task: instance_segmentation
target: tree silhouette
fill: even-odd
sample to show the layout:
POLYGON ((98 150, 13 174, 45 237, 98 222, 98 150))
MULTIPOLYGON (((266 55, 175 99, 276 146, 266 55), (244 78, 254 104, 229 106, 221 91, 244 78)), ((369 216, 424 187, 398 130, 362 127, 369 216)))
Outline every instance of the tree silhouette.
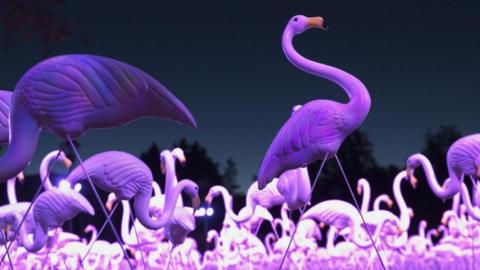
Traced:
MULTIPOLYGON (((73 31, 78 31, 79 21, 71 18, 64 18, 59 15, 58 8, 64 4, 65 0, 45 0, 41 1, 31 0, 2 0, 0 3, 0 26, 3 33, 2 38, 2 43, 4 50, 17 45, 35 41, 39 41, 42 47, 43 54, 46 55, 52 54, 57 44, 71 38, 73 31)), ((82 35, 82 40, 85 41, 86 37, 82 35)))
POLYGON ((237 182, 236 181, 236 177, 238 173, 235 162, 231 158, 227 158, 226 164, 223 170, 222 177, 222 185, 226 187, 230 192, 233 196, 238 195, 239 191, 239 186, 237 182))

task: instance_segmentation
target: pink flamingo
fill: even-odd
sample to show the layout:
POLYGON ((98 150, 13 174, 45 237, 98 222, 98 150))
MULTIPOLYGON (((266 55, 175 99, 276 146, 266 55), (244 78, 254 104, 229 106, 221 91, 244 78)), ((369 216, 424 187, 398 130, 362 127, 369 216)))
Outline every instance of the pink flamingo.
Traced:
POLYGON ((470 201, 465 200, 470 199, 468 195, 468 190, 462 188, 463 180, 465 175, 472 177, 480 177, 480 134, 473 134, 459 139, 451 145, 447 153, 447 162, 449 177, 441 187, 438 182, 430 162, 423 154, 416 154, 409 157, 407 161, 407 170, 409 178, 414 178, 414 171, 416 167, 421 166, 425 172, 428 184, 437 197, 444 199, 449 198, 460 191, 462 199, 467 205, 467 210, 471 216, 476 218, 478 221, 480 218, 480 214, 478 209, 474 209, 470 201))
POLYGON ((9 179, 16 175, 25 168, 32 158, 34 154, 39 135, 42 129, 48 129, 58 136, 64 138, 78 138, 90 129, 115 127, 145 116, 157 116, 195 127, 195 120, 186 107, 161 84, 149 75, 137 68, 113 59, 90 55, 63 55, 48 59, 36 65, 25 74, 17 84, 11 101, 12 105, 9 118, 10 124, 10 144, 5 154, 0 160, 0 179, 9 179))
POLYGON ((205 200, 210 206, 214 198, 221 195, 223 199, 226 213, 224 221, 224 226, 231 224, 230 220, 244 224, 246 228, 250 231, 254 230, 260 226, 262 221, 265 220, 269 221, 271 225, 273 222, 273 218, 271 214, 265 208, 260 205, 256 205, 254 211, 250 210, 248 205, 248 200, 249 196, 247 194, 247 206, 241 209, 238 215, 234 213, 233 208, 233 197, 224 186, 217 185, 210 188, 205 200), (249 216, 249 219, 244 218, 245 216, 249 216), (250 213, 254 213, 250 218, 250 213))
MULTIPOLYGON (((94 210, 90 203, 80 194, 72 190, 66 190, 52 189, 44 192, 39 196, 33 207, 33 215, 35 224, 32 243, 28 238, 26 228, 25 226, 20 229, 20 234, 22 245, 30 252, 35 252, 41 249, 46 243, 48 229, 59 227, 66 221, 71 219, 81 212, 85 212, 91 215, 94 215, 94 210)), ((22 217, 21 215, 16 214, 14 219, 19 223, 22 217)))
MULTIPOLYGON (((136 157, 125 152, 113 151, 108 151, 93 156, 84 161, 84 165, 94 184, 108 192, 113 192, 118 199, 123 200, 128 200, 134 198, 134 207, 137 217, 143 226, 149 229, 156 230, 167 225, 172 217, 176 202, 182 190, 186 192, 192 200, 194 209, 198 208, 200 201, 198 194, 198 187, 193 181, 185 180, 178 184, 175 189, 165 193, 172 196, 165 198, 164 213, 159 219, 153 220, 149 213, 149 206, 151 198, 153 177, 149 168, 140 160, 136 157)), ((81 166, 77 166, 66 178, 72 185, 87 178, 81 166)))
POLYGON ((282 42, 282 46, 287 59, 296 67, 307 73, 327 79, 339 85, 347 94, 350 100, 347 104, 340 103, 328 100, 314 100, 304 105, 294 113, 284 125, 273 141, 266 154, 259 171, 258 183, 261 190, 273 179, 288 170, 305 166, 316 160, 333 157, 346 137, 360 126, 368 114, 370 107, 370 96, 362 82, 350 74, 334 67, 312 61, 301 56, 294 48, 292 42, 294 37, 311 28, 326 29, 323 18, 319 17, 310 18, 300 15, 296 15, 289 22, 284 31, 282 42))

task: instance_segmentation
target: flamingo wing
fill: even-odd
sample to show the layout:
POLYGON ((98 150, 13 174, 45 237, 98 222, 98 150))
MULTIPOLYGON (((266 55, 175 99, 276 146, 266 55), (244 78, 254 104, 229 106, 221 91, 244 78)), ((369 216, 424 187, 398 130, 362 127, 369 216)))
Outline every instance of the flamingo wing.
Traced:
POLYGON ((306 211, 302 216, 302 220, 307 219, 312 219, 335 227, 340 230, 349 227, 353 219, 359 218, 357 211, 354 206, 346 202, 338 200, 330 200, 328 201, 320 202, 306 211))
POLYGON ((9 116, 10 108, 12 93, 11 91, 0 90, 0 144, 8 144, 9 142, 9 120, 8 122, 9 116))
POLYGON ((83 125, 78 131, 79 135, 90 128, 101 128, 112 127, 126 123, 142 116, 154 115, 191 126, 196 126, 195 120, 184 104, 159 82, 143 71, 133 66, 120 61, 104 57, 91 55, 63 55, 48 59, 36 65, 27 72, 18 83, 15 91, 14 98, 21 98, 23 102, 29 103, 32 111, 40 119, 49 119, 47 128, 59 131, 74 129, 74 123, 81 120, 83 125))
POLYGON ((57 227, 62 225, 66 221, 74 217, 81 212, 85 212, 93 216, 95 212, 92 206, 86 198, 76 191, 69 189, 62 190, 58 189, 51 189, 40 194, 33 207, 33 217, 41 224, 46 224, 50 227, 57 227))
POLYGON ((259 172, 258 180, 259 188, 262 189, 274 178, 278 176, 287 170, 306 166, 315 160, 319 159, 318 154, 318 150, 314 145, 319 144, 326 149, 337 149, 343 132, 338 131, 348 126, 347 120, 336 106, 331 102, 323 100, 318 100, 310 102, 303 106, 292 115, 282 127, 272 142, 262 162, 259 172))

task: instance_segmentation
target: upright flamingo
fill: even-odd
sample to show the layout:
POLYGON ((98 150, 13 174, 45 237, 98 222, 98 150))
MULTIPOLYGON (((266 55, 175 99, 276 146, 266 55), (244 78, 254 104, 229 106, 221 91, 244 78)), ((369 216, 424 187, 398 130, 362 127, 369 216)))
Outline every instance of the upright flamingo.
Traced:
POLYGON ((283 33, 282 46, 287 59, 296 67, 303 71, 332 81, 340 86, 347 94, 350 99, 348 103, 344 104, 329 100, 315 100, 305 104, 287 120, 271 144, 264 158, 259 171, 258 180, 259 188, 263 189, 273 178, 277 177, 287 170, 306 166, 316 160, 334 157, 344 139, 361 125, 369 112, 371 102, 369 94, 362 82, 352 75, 334 67, 312 61, 301 56, 293 47, 293 38, 310 28, 326 29, 323 17, 308 18, 299 14, 290 20, 283 33))

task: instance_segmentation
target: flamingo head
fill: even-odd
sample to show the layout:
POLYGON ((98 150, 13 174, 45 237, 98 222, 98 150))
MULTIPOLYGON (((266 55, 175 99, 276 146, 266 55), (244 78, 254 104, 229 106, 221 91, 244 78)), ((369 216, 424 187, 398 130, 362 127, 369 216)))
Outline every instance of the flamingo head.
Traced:
POLYGON ((389 197, 387 197, 385 202, 386 202, 388 208, 392 208, 394 203, 392 199, 389 197))
POLYGON ((17 177, 18 181, 23 184, 25 180, 25 176, 23 171, 21 172, 17 175, 17 177))
POLYGON ((117 199, 114 193, 110 193, 108 196, 106 204, 105 204, 108 211, 111 212, 113 207, 113 205, 116 201, 117 199))
POLYGON ((195 211, 200 207, 200 198, 198 194, 199 190, 199 188, 197 184, 190 180, 186 179, 181 181, 188 181, 188 183, 183 191, 191 198, 192 204, 192 208, 194 209, 194 213, 195 215, 195 211))
POLYGON ((184 152, 181 148, 177 147, 172 150, 171 153, 175 160, 180 162, 181 166, 184 167, 186 163, 186 158, 184 152))
POLYGON ((415 214, 414 213, 413 209, 412 208, 408 208, 408 214, 410 218, 413 218, 415 214))
POLYGON ((412 184, 413 186, 415 182, 415 186, 416 184, 417 180, 414 174, 415 169, 421 165, 420 158, 418 158, 418 155, 420 154, 416 154, 411 156, 407 159, 407 166, 406 170, 407 174, 407 178, 412 184))
POLYGON ((363 190, 362 185, 358 183, 356 189, 358 195, 361 195, 363 190))
POLYGON ((325 23, 323 18, 321 17, 308 17, 301 15, 296 15, 291 18, 288 24, 286 29, 289 29, 294 35, 298 35, 311 28, 318 28, 323 30, 327 30, 329 28, 328 27, 325 23))
MULTIPOLYGON (((222 190, 226 189, 222 186, 218 185, 211 187, 208 192, 208 193, 205 198, 205 202, 207 202, 208 206, 210 206, 214 198, 220 195, 222 191, 222 190)), ((232 200, 231 196, 229 195, 226 197, 224 198, 227 200, 232 200)))

